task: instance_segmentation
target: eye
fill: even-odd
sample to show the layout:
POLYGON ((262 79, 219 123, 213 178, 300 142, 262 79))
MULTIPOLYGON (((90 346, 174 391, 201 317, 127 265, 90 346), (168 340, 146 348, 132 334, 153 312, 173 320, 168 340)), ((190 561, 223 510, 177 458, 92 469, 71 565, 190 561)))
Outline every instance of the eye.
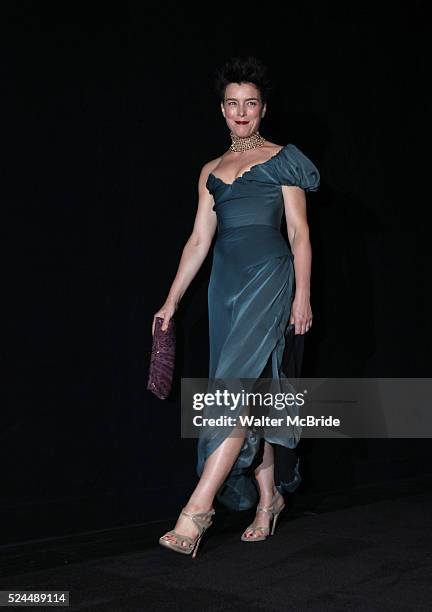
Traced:
POLYGON ((257 104, 257 102, 253 101, 248 102, 253 106, 256 106, 257 104))

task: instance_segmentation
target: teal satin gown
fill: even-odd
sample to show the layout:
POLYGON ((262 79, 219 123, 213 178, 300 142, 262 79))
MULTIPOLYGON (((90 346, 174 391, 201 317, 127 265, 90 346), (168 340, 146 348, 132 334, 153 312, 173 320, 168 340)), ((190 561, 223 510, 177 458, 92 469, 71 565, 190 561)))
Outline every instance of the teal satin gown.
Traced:
MULTIPOLYGON (((293 255, 281 232, 284 205, 282 185, 297 186, 307 191, 317 191, 321 177, 314 164, 294 144, 288 144, 268 160, 253 166, 230 185, 211 173, 206 185, 215 202, 213 208, 217 215, 218 231, 213 253, 213 260, 208 292, 210 356, 209 363, 209 379, 258 379, 264 375, 268 378, 279 379, 288 377, 282 366, 287 348, 287 332, 293 338, 293 330, 289 320, 295 284, 293 255)), ((219 501, 233 510, 246 510, 256 503, 258 496, 253 471, 262 459, 263 441, 267 440, 280 450, 293 449, 298 443, 301 429, 256 431, 254 427, 248 429, 243 446, 234 465, 217 495, 219 501)), ((230 428, 208 427, 201 430, 198 445, 197 474, 201 475, 206 459, 230 433, 230 428)), ((289 482, 280 479, 275 483, 281 492, 295 490, 301 479, 296 462, 289 482)), ((275 473, 283 473, 276 464, 277 457, 284 457, 282 453, 275 454, 275 473)), ((295 407, 290 414, 297 414, 295 407)), ((294 343, 290 340, 290 351, 294 343)))

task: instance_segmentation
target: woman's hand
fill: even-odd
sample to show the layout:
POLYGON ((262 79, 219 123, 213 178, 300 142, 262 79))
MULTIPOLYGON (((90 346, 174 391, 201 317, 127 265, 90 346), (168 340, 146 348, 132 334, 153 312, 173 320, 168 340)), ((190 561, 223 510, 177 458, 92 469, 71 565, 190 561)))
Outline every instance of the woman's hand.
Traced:
POLYGON ((291 312, 290 323, 295 324, 295 334, 303 334, 311 329, 312 323, 312 312, 310 304, 310 300, 307 294, 296 293, 292 306, 291 312))
POLYGON ((177 310, 178 305, 175 301, 167 300, 160 310, 155 314, 153 318, 152 329, 152 337, 154 334, 157 317, 162 317, 164 320, 161 328, 163 332, 167 330, 169 321, 177 310))

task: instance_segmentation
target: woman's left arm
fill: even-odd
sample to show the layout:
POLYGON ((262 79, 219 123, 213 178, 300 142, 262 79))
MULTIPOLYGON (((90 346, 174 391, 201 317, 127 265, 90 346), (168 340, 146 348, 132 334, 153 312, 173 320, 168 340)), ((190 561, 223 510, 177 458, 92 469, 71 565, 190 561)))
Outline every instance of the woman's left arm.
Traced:
POLYGON ((283 194, 288 237, 294 258, 295 280, 296 289, 291 311, 290 323, 295 323, 295 334, 303 334, 309 330, 312 324, 312 312, 310 302, 310 289, 312 250, 309 237, 309 228, 307 220, 305 191, 300 187, 283 185, 282 190, 283 194))

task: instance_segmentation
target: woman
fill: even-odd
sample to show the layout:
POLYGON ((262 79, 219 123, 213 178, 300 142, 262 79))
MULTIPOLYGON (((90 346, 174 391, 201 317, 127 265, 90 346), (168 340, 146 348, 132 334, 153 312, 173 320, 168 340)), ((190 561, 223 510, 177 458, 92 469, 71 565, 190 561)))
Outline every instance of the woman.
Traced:
MULTIPOLYGON (((282 368, 287 331, 295 331, 295 335, 304 335, 312 326, 310 298, 311 248, 307 223, 305 190, 318 190, 320 176, 314 164, 293 144, 281 146, 266 140, 258 131, 267 110, 268 81, 265 67, 259 60, 234 58, 218 71, 217 84, 223 114, 233 142, 229 150, 203 166, 198 182, 199 200, 193 231, 184 248, 177 272, 164 305, 153 317, 153 334, 156 316, 165 318, 161 329, 166 329, 183 295, 208 254, 216 229, 218 230, 208 291, 210 346, 209 379, 243 378, 256 379, 264 376, 276 379, 287 377, 282 368), (291 250, 279 231, 284 210, 291 250)), ((198 483, 172 530, 160 538, 160 544, 178 552, 195 555, 203 533, 212 523, 214 497, 232 508, 240 510, 251 507, 259 492, 259 502, 254 522, 242 534, 242 541, 254 542, 269 536, 271 519, 273 533, 277 517, 284 506, 283 491, 295 488, 300 480, 298 471, 293 482, 275 482, 275 448, 293 449, 299 438, 286 433, 257 435, 256 431, 249 429, 234 436, 221 429, 200 437, 198 445, 198 483)))

